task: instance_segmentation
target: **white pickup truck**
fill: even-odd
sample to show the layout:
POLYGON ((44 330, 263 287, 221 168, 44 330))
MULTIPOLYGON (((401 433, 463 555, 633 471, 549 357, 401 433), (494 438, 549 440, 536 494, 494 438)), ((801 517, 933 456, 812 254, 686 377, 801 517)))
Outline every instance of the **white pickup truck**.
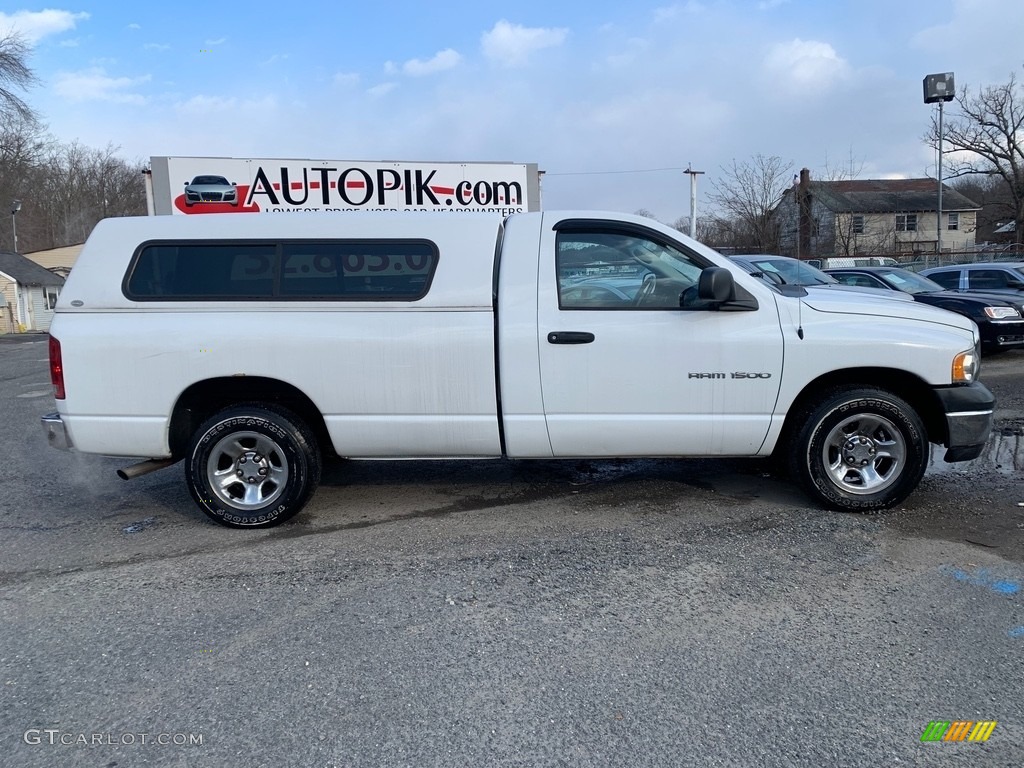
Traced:
POLYGON ((272 526, 297 514, 317 486, 323 453, 354 459, 773 456, 783 460, 812 497, 834 509, 873 510, 897 504, 913 491, 926 469, 930 442, 946 446, 946 462, 977 457, 990 433, 994 398, 978 380, 978 332, 969 318, 915 303, 824 291, 781 292, 712 250, 646 218, 592 212, 522 213, 504 219, 440 212, 134 217, 102 221, 92 233, 59 299, 51 329, 51 370, 58 412, 42 417, 51 445, 83 452, 148 459, 118 472, 125 479, 184 459, 186 481, 197 504, 217 522, 238 527, 272 526))

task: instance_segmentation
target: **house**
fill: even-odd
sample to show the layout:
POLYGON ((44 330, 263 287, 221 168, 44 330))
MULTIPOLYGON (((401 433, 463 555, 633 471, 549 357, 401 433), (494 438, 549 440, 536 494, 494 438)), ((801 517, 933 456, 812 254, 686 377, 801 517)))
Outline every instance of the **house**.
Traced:
POLYGON ((53 316, 53 309, 64 282, 63 278, 20 254, 0 251, 0 332, 30 331, 47 331, 53 316))
MULTIPOLYGON (((938 182, 932 178, 847 180, 841 181, 811 181, 809 170, 803 169, 797 183, 785 191, 775 211, 781 253, 802 258, 866 255, 936 254, 938 239, 938 182)), ((966 251, 974 246, 978 212, 981 207, 954 189, 943 184, 941 249, 944 253, 966 251)))
POLYGON ((66 278, 74 264, 83 247, 84 243, 79 243, 62 247, 26 253, 23 255, 43 267, 61 276, 66 278))

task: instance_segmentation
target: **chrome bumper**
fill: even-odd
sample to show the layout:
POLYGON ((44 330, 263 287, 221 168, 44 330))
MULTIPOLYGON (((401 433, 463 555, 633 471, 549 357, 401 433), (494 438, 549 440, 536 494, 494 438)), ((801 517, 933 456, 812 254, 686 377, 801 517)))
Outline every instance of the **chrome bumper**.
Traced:
POLYGON ((72 450, 73 446, 64 425, 59 413, 52 413, 41 417, 42 426, 48 443, 51 447, 63 450, 72 450))

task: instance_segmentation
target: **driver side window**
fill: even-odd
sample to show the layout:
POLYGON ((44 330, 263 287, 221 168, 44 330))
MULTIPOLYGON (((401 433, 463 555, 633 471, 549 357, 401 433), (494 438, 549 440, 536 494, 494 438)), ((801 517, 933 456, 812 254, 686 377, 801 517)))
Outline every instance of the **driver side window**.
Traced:
POLYGON ((556 268, 559 291, 559 308, 563 310, 646 310, 679 309, 681 293, 695 284, 702 269, 680 250, 650 238, 632 233, 562 231, 557 234, 556 268))

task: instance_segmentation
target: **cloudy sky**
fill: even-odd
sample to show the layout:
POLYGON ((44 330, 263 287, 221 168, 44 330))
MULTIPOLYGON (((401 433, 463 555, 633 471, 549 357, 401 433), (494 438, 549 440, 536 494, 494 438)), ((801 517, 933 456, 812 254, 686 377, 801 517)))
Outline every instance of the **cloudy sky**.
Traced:
POLYGON ((57 137, 101 147, 113 142, 128 159, 165 155, 373 160, 535 162, 546 172, 542 199, 546 208, 647 209, 668 222, 688 212, 689 183, 682 169, 702 170, 700 199, 730 161, 771 154, 816 173, 853 166, 862 178, 935 175, 935 154, 921 143, 933 108, 922 103, 922 77, 952 70, 958 87, 1001 83, 1024 65, 1024 2, 1018 0, 685 0, 678 3, 610 0, 519 0, 515 2, 319 2, 120 2, 73 5, 49 0, 0 13, 0 32, 15 29, 34 43, 31 64, 43 82, 28 95, 57 137))

